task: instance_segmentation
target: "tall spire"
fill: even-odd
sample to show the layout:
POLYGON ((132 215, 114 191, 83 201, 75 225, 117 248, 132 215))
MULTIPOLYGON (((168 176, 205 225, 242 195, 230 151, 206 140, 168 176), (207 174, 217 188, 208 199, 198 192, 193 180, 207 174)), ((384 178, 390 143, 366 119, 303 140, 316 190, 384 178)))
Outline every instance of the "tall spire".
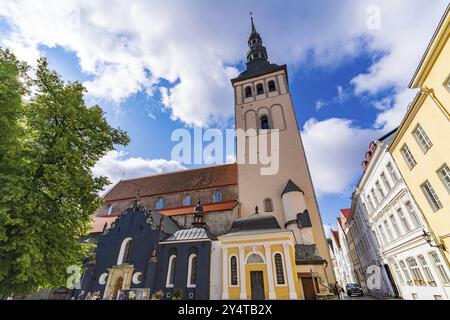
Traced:
POLYGON ((256 33, 256 30, 253 19, 253 12, 250 12, 251 22, 251 29, 252 33, 256 33))
POLYGON ((260 34, 256 30, 254 22, 253 14, 254 13, 250 12, 251 24, 251 33, 249 37, 248 43, 249 49, 247 53, 247 66, 255 64, 261 65, 262 64, 264 65, 269 63, 266 48, 262 44, 262 40, 260 34))

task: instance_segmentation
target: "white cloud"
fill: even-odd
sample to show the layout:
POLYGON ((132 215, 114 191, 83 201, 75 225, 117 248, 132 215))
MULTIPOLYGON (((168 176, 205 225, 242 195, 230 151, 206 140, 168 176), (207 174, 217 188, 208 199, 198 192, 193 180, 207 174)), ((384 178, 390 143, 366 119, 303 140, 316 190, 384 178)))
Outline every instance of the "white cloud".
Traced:
POLYGON ((1 31, 0 45, 12 48, 21 58, 33 63, 39 53, 38 45, 61 46, 76 53, 82 72, 93 76, 93 80, 85 82, 90 94, 119 102, 140 90, 152 95, 156 87, 167 87, 162 97, 162 103, 171 113, 172 119, 178 119, 189 125, 206 126, 223 122, 233 116, 233 94, 229 79, 237 75, 237 70, 232 66, 244 59, 249 26, 247 12, 256 8, 256 24, 268 48, 270 61, 290 64, 294 69, 308 57, 308 63, 333 67, 364 52, 369 53, 383 52, 382 58, 375 61, 366 72, 355 76, 352 81, 357 94, 373 94, 391 86, 404 87, 411 76, 440 16, 445 8, 445 2, 394 0, 341 1, 334 3, 319 0, 307 4, 297 1, 278 3, 271 1, 232 1, 226 2, 194 1, 134 1, 130 4, 124 1, 52 0, 42 1, 12 0, 0 2, 0 13, 10 25, 10 30, 1 31), (369 30, 366 25, 368 17, 366 8, 374 4, 381 8, 381 30, 369 30), (161 78, 174 85, 168 87, 161 78))
POLYGON ((323 194, 335 194, 347 192, 352 187, 352 183, 361 172, 361 163, 365 153, 368 149, 369 143, 383 135, 383 130, 369 129, 365 129, 355 126, 351 120, 337 118, 333 118, 322 121, 318 121, 313 118, 306 122, 301 133, 304 146, 316 192, 320 195, 323 194))
POLYGON ((138 177, 172 171, 186 169, 178 162, 173 160, 159 159, 146 159, 139 157, 131 157, 127 158, 127 153, 122 151, 114 151, 116 150, 110 152, 97 162, 92 171, 95 176, 107 176, 113 185, 122 179, 130 179, 138 177))

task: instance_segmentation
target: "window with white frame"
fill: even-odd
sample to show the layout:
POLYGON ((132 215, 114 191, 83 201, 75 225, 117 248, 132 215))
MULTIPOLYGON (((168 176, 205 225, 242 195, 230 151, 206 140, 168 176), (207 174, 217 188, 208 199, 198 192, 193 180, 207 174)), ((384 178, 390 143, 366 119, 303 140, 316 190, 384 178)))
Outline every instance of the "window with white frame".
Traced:
POLYGON ((169 260, 167 274, 166 283, 166 287, 173 287, 174 285, 175 280, 176 262, 176 255, 174 254, 169 257, 169 260))
POLYGON ((411 231, 411 228, 407 219, 402 208, 397 209, 397 211, 400 218, 402 224, 405 230, 405 232, 407 232, 411 231))
POLYGON ((379 200, 376 194, 374 189, 371 189, 371 194, 373 199, 374 199, 376 207, 379 203, 379 200))
POLYGON ((383 224, 386 230, 388 237, 390 241, 393 241, 394 239, 393 235, 388 222, 389 221, 385 220, 384 219, 383 224))
POLYGON ((429 255, 444 285, 449 286, 450 286, 450 279, 447 273, 446 268, 442 262, 437 252, 430 252, 429 255))
POLYGON ((419 227, 421 224, 419 220, 419 218, 416 211, 413 206, 411 202, 409 201, 405 203, 405 206, 407 209, 413 223, 414 227, 419 227))
POLYGON ((400 237, 401 235, 401 233, 397 223, 397 221, 394 215, 392 213, 389 217, 390 220, 393 227, 394 232, 396 235, 396 237, 400 237))
POLYGON ((436 286, 436 284, 433 276, 426 260, 424 256, 423 255, 419 255, 418 258, 420 265, 421 265, 425 275, 427 283, 428 284, 431 286, 436 286))
POLYGON ((391 186, 384 172, 380 175, 381 179, 388 193, 391 189, 391 186))
POLYGON ((431 148, 432 144, 431 140, 429 138, 421 126, 418 124, 413 132, 413 134, 415 138, 422 150, 424 152, 428 151, 431 148))
POLYGON ((230 285, 233 286, 238 286, 238 264, 237 257, 235 256, 231 256, 230 259, 230 285))
POLYGON ((375 186, 377 190, 379 195, 380 195, 380 199, 383 200, 385 196, 380 184, 379 181, 376 181, 375 186))
POLYGON ((419 285, 424 285, 424 279, 419 267, 415 258, 412 257, 407 259, 407 262, 412 275, 413 276, 414 284, 419 285))
POLYGON ((406 263, 405 265, 404 261, 400 261, 399 263, 404 275, 405 275, 405 278, 408 284, 411 285, 413 284, 412 281, 411 277, 406 267, 406 263))
POLYGON ((107 215, 111 215, 112 214, 112 210, 113 208, 111 204, 110 203, 107 207, 107 215))
POLYGON ((274 258, 275 269, 276 275, 276 281, 277 285, 285 285, 285 279, 283 262, 282 255, 279 253, 275 253, 274 258))
POLYGON ((374 207, 373 203, 370 196, 371 195, 367 195, 367 200, 369 207, 370 210, 373 211, 374 207))
POLYGON ((410 150, 406 144, 400 149, 400 150, 403 156, 403 157, 407 164, 410 169, 412 169, 417 163, 414 158, 410 150))
POLYGON ((388 242, 386 236, 382 227, 381 225, 382 224, 378 225, 378 229, 381 237, 381 239, 383 243, 387 243, 388 242))
POLYGON ((435 192, 429 181, 427 180, 426 182, 421 185, 421 188, 433 210, 436 211, 442 208, 443 207, 441 202, 439 198, 435 192))
POLYGON ((197 273, 197 255, 194 253, 193 253, 189 256, 188 265, 188 277, 187 286, 191 288, 192 288, 196 287, 197 273))
POLYGON ((399 178, 392 164, 392 163, 389 162, 387 165, 387 169, 389 173, 394 184, 399 180, 399 178))
POLYGON ((439 177, 441 178, 441 179, 443 183, 449 192, 450 192, 450 170, 446 163, 438 170, 439 177))
POLYGON ((402 275, 399 267, 397 263, 392 264, 394 265, 394 269, 396 273, 398 279, 401 284, 404 285, 405 283, 405 281, 402 275))

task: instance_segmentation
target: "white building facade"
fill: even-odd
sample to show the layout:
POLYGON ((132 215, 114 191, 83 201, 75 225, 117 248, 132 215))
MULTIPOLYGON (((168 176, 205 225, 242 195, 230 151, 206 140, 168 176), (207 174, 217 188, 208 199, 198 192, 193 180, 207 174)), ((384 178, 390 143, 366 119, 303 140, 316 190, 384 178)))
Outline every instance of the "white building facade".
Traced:
POLYGON ((336 261, 337 271, 338 275, 337 276, 338 282, 344 289, 346 285, 350 283, 357 283, 354 271, 354 266, 351 258, 349 249, 347 241, 342 225, 343 223, 340 216, 338 219, 337 231, 332 230, 332 239, 334 256, 336 261))
POLYGON ((371 144, 371 150, 366 154, 365 171, 356 189, 359 212, 367 212, 367 225, 372 231, 378 243, 377 254, 387 276, 392 283, 392 290, 406 300, 423 299, 449 299, 449 271, 443 262, 444 258, 438 248, 431 246, 427 241, 429 230, 414 200, 401 176, 391 155, 386 149, 395 132, 391 133, 371 144))
POLYGON ((379 250, 379 246, 376 238, 369 226, 369 218, 363 204, 360 199, 358 189, 353 193, 352 200, 352 205, 350 215, 347 224, 349 228, 349 234, 353 240, 355 249, 352 257, 355 267, 357 279, 362 287, 364 292, 377 297, 390 296, 397 296, 398 294, 395 290, 391 280, 384 267, 378 254, 379 250), (358 261, 355 264, 355 259, 358 261))

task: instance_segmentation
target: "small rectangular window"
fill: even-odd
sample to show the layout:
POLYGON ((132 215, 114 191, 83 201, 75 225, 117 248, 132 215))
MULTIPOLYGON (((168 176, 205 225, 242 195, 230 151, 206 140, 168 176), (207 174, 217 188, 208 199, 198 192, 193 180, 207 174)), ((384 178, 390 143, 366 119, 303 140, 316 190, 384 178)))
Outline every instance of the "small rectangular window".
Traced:
POLYGON ((421 188, 426 197, 434 211, 436 211, 442 208, 443 207, 441 202, 439 198, 435 192, 429 181, 427 180, 426 182, 421 185, 421 188))
POLYGON ((424 153, 430 149, 432 145, 432 143, 431 141, 421 126, 418 124, 413 132, 414 137, 424 153))
POLYGON ((450 192, 450 170, 446 163, 445 165, 441 167, 438 171, 438 173, 443 183, 449 192, 450 192))
POLYGON ((414 158, 410 150, 406 144, 401 148, 401 152, 409 168, 412 169, 417 163, 414 158))

